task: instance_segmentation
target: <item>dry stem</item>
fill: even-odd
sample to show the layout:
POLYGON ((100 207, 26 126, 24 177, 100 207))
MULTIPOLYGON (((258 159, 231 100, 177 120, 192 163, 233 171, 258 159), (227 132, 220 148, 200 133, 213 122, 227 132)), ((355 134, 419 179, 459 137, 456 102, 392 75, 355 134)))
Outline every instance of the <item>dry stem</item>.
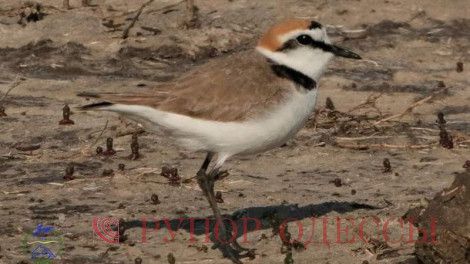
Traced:
POLYGON ((443 92, 444 92, 448 89, 444 88, 434 92, 430 95, 416 102, 411 105, 406 109, 402 113, 394 115, 391 116, 380 120, 374 123, 374 125, 377 125, 384 122, 390 121, 394 119, 401 118, 406 115, 410 113, 416 108, 430 101, 443 92))
POLYGON ((70 5, 69 0, 63 0, 62 8, 63 7, 65 9, 70 9, 71 8, 70 5))
POLYGON ((124 29, 122 37, 123 39, 127 39, 129 35, 129 31, 133 28, 136 22, 139 18, 142 13, 143 9, 147 6, 153 2, 154 2, 154 0, 150 0, 142 4, 142 5, 138 10, 136 14, 129 25, 124 29))

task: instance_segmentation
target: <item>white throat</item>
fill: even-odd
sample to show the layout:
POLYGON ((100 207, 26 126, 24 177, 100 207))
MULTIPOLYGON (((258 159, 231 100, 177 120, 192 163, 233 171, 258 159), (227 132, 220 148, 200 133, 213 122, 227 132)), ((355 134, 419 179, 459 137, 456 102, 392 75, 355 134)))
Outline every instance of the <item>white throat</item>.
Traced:
POLYGON ((287 66, 295 70, 304 74, 309 77, 318 82, 320 78, 326 69, 327 64, 333 56, 333 54, 323 51, 319 49, 312 49, 307 47, 303 47, 292 50, 285 53, 281 52, 274 52, 265 48, 257 46, 256 50, 266 57, 279 64, 287 66))

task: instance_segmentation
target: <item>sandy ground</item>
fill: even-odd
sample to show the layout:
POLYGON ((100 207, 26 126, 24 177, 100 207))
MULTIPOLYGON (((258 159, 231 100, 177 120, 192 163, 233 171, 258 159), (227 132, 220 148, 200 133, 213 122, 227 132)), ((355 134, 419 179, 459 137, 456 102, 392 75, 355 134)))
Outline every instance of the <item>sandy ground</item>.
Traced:
POLYGON ((223 213, 235 217, 246 216, 262 220, 261 230, 248 232, 248 247, 256 248, 255 259, 244 259, 244 263, 288 263, 279 236, 273 234, 275 223, 290 218, 289 231, 297 238, 299 222, 304 226, 303 243, 314 229, 316 242, 291 252, 294 263, 404 263, 415 263, 413 243, 408 243, 407 224, 403 230, 397 221, 390 221, 391 238, 385 239, 381 233, 388 220, 402 217, 410 208, 424 204, 438 191, 451 184, 454 172, 463 170, 462 166, 469 157, 470 115, 469 69, 470 26, 468 1, 342 0, 329 1, 297 0, 274 1, 222 0, 197 1, 202 28, 185 30, 180 27, 184 15, 183 6, 176 1, 156 1, 146 8, 127 39, 121 39, 123 29, 144 1, 105 0, 93 7, 80 7, 79 1, 71 1, 73 10, 61 10, 59 0, 40 1, 46 14, 40 21, 18 25, 22 1, 2 0, 0 6, 0 99, 18 78, 23 78, 2 102, 7 116, 0 118, 0 263, 32 263, 31 254, 22 247, 22 240, 40 223, 56 227, 65 239, 56 263, 140 263, 168 263, 167 257, 171 252, 178 263, 230 263, 205 240, 204 223, 197 222, 196 241, 192 241, 187 224, 182 225, 171 242, 163 240, 169 233, 163 228, 155 233, 151 219, 171 219, 176 226, 180 217, 206 218, 212 214, 193 177, 204 157, 202 153, 191 153, 148 131, 138 135, 142 157, 137 160, 129 160, 131 134, 141 128, 112 114, 74 112, 71 118, 76 125, 59 126, 63 105, 77 106, 88 102, 74 94, 85 91, 108 91, 131 92, 150 89, 157 83, 167 81, 214 57, 252 48, 259 34, 274 22, 286 17, 309 17, 328 25, 332 40, 356 51, 369 61, 335 60, 320 84, 319 113, 296 138, 283 147, 257 156, 233 158, 225 165, 231 175, 217 184, 216 190, 222 192, 224 203, 220 203, 223 213), (106 244, 93 234, 92 219, 98 216, 108 216, 123 220, 126 239, 118 245, 106 244), (359 223, 363 218, 380 220, 380 231, 367 224, 364 237, 378 237, 350 243, 337 243, 337 217, 341 218, 343 227, 350 225, 350 235, 359 236, 359 223), (436 115, 440 110, 445 114, 447 131, 454 137, 454 149, 440 147, 436 115), (403 111, 415 102, 442 90, 448 88, 403 117, 373 126, 374 122, 403 111), (160 175, 162 166, 176 167, 184 181, 176 186, 169 185, 168 180, 160 175), (105 157, 94 154, 97 146, 105 147, 107 137, 114 137, 115 156, 105 157), (63 180, 68 163, 75 166, 74 180, 63 180), (149 218, 146 243, 142 243, 142 220, 149 218), (337 111, 325 111, 325 99, 331 97, 337 111), (391 160, 391 172, 383 173, 384 158, 391 160), (374 96, 378 99, 360 109, 355 108, 374 96), (457 72, 457 62, 463 62, 463 72, 457 72), (113 169, 113 176, 103 176, 103 171, 113 169), (152 194, 158 195, 160 204, 152 202, 152 194), (396 242, 403 232, 407 239, 396 242), (120 163, 126 165, 123 171, 117 170, 120 163), (317 224, 313 229, 312 218, 317 218, 317 224), (356 224, 349 223, 346 218, 354 219, 356 224), (322 242, 325 233, 329 244, 322 242))

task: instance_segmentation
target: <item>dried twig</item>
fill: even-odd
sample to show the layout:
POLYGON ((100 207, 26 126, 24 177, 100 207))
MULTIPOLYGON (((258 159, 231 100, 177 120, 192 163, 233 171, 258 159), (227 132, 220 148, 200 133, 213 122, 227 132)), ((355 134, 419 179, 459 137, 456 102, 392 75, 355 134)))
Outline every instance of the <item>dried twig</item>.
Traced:
POLYGON ((63 7, 65 9, 70 9, 70 5, 69 0, 63 0, 62 8, 63 7))
POLYGON ((198 9, 196 5, 195 4, 195 0, 186 0, 186 10, 185 14, 184 27, 188 29, 192 28, 196 28, 200 26, 200 23, 198 13, 198 9))
POLYGON ((354 107, 347 111, 347 113, 350 113, 357 110, 365 108, 370 107, 374 109, 380 114, 381 114, 381 112, 376 105, 378 99, 382 97, 384 93, 374 93, 370 95, 369 95, 365 102, 362 103, 354 107))
POLYGON ((394 119, 401 118, 406 115, 410 113, 416 108, 430 101, 440 94, 446 91, 447 89, 448 88, 444 88, 434 92, 430 95, 416 102, 411 105, 406 109, 402 113, 394 115, 391 116, 380 120, 374 123, 374 125, 377 125, 381 123, 389 121, 394 119))
POLYGON ((128 38, 130 29, 132 29, 136 22, 139 18, 142 13, 143 9, 147 6, 153 2, 154 2, 154 0, 150 0, 146 2, 138 9, 138 10, 136 14, 129 25, 124 29, 122 37, 123 39, 127 39, 128 38))
POLYGON ((107 120, 105 125, 103 129, 102 129, 100 133, 93 144, 89 147, 91 147, 95 146, 98 142, 99 140, 102 136, 104 132, 107 128, 108 126, 109 120, 107 120))
POLYGON ((373 139, 389 139, 393 137, 391 136, 365 136, 363 137, 336 137, 337 140, 348 141, 359 141, 373 139))
POLYGON ((82 0, 81 3, 83 7, 87 7, 90 6, 89 0, 82 0))
POLYGON ((367 150, 372 148, 387 149, 424 149, 429 148, 432 146, 430 145, 403 145, 383 144, 343 144, 337 143, 337 147, 344 148, 356 150, 367 150))
POLYGON ((4 101, 10 92, 15 88, 21 84, 21 82, 25 80, 25 79, 20 77, 16 77, 15 80, 10 86, 7 90, 3 97, 0 100, 0 102, 4 101))

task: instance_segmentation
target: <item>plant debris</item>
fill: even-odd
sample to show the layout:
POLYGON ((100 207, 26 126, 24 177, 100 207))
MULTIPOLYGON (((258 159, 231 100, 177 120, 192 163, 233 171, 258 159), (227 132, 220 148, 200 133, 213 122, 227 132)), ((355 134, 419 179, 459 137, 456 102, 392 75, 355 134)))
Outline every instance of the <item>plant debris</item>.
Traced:
POLYGON ((132 154, 128 157, 132 160, 136 160, 140 158, 139 147, 138 138, 138 134, 136 133, 135 132, 132 136, 131 149, 132 154))
POLYGON ((224 201, 222 196, 222 192, 218 191, 217 191, 215 195, 216 202, 219 203, 224 203, 224 201))
POLYGON ((173 254, 174 253, 169 253, 167 256, 168 263, 171 264, 175 264, 176 262, 176 260, 173 254))
POLYGON ((439 112, 437 115, 438 120, 437 118, 436 122, 440 128, 444 126, 445 126, 445 125, 447 122, 444 117, 444 113, 443 112, 439 112))
POLYGON ((336 111, 334 110, 336 109, 332 100, 330 97, 327 97, 326 99, 325 108, 332 111, 336 111))
POLYGON ((157 194, 152 194, 151 197, 151 203, 155 205, 157 205, 161 203, 157 194))
POLYGON ((20 143, 16 143, 14 146, 16 150, 22 151, 29 152, 37 150, 41 148, 41 145, 39 144, 30 144, 20 143))
POLYGON ((441 128, 439 135, 440 136, 440 140, 439 142, 440 144, 443 148, 452 149, 454 148, 453 138, 452 137, 447 131, 445 128, 441 128))
POLYGON ((342 180, 340 178, 336 178, 336 179, 329 181, 329 183, 333 183, 336 187, 340 187, 343 186, 342 180))
POLYGON ((106 143, 106 152, 105 150, 102 154, 106 156, 112 156, 116 154, 116 152, 113 148, 113 139, 111 138, 107 138, 106 143))
POLYGON ((170 185, 175 186, 179 186, 181 183, 181 177, 179 176, 178 169, 176 168, 172 168, 167 166, 163 166, 165 167, 162 167, 161 176, 162 176, 168 179, 170 185))
POLYGON ((59 120, 59 125, 71 125, 75 124, 74 121, 70 120, 70 113, 71 115, 70 107, 66 104, 63 108, 63 118, 60 122, 59 120))
POLYGON ((208 251, 208 247, 205 245, 198 246, 196 245, 189 245, 188 247, 192 248, 190 247, 197 248, 195 249, 199 252, 202 252, 207 253, 208 251))
POLYGON ((7 115, 5 111, 5 107, 1 105, 0 106, 0 117, 6 117, 7 115))
POLYGON ((71 163, 67 165, 65 172, 65 174, 63 178, 65 180, 73 180, 76 178, 73 175, 75 170, 74 169, 74 165, 71 163))
POLYGON ((464 68, 464 66, 463 62, 457 62, 456 67, 456 71, 459 73, 463 72, 464 68))
POLYGON ((146 6, 147 6, 153 2, 154 2, 154 0, 150 0, 141 5, 141 6, 134 17, 132 18, 131 22, 124 30, 122 35, 122 39, 126 39, 129 37, 129 33, 130 31, 134 26, 136 22, 139 18, 142 13, 142 12, 146 6))
POLYGON ((98 155, 102 155, 104 150, 103 149, 101 146, 98 146, 96 149, 96 154, 98 155))
POLYGON ((387 158, 386 157, 383 161, 383 173, 391 173, 392 171, 392 167, 389 159, 387 158))
POLYGON ((464 163, 463 168, 464 168, 468 171, 470 171, 470 160, 468 160, 464 163))
POLYGON ((18 24, 23 25, 21 26, 26 26, 26 23, 35 22, 39 21, 39 20, 43 19, 46 14, 42 12, 42 7, 40 3, 35 2, 31 1, 27 1, 21 9, 19 13, 20 20, 19 18, 18 24))
POLYGON ((112 169, 104 169, 102 173, 102 176, 105 177, 113 176, 114 174, 114 170, 112 169))
POLYGON ((184 28, 189 29, 199 28, 201 26, 201 22, 199 18, 199 9, 195 4, 195 0, 185 0, 186 4, 186 8, 185 19, 183 25, 184 28))

